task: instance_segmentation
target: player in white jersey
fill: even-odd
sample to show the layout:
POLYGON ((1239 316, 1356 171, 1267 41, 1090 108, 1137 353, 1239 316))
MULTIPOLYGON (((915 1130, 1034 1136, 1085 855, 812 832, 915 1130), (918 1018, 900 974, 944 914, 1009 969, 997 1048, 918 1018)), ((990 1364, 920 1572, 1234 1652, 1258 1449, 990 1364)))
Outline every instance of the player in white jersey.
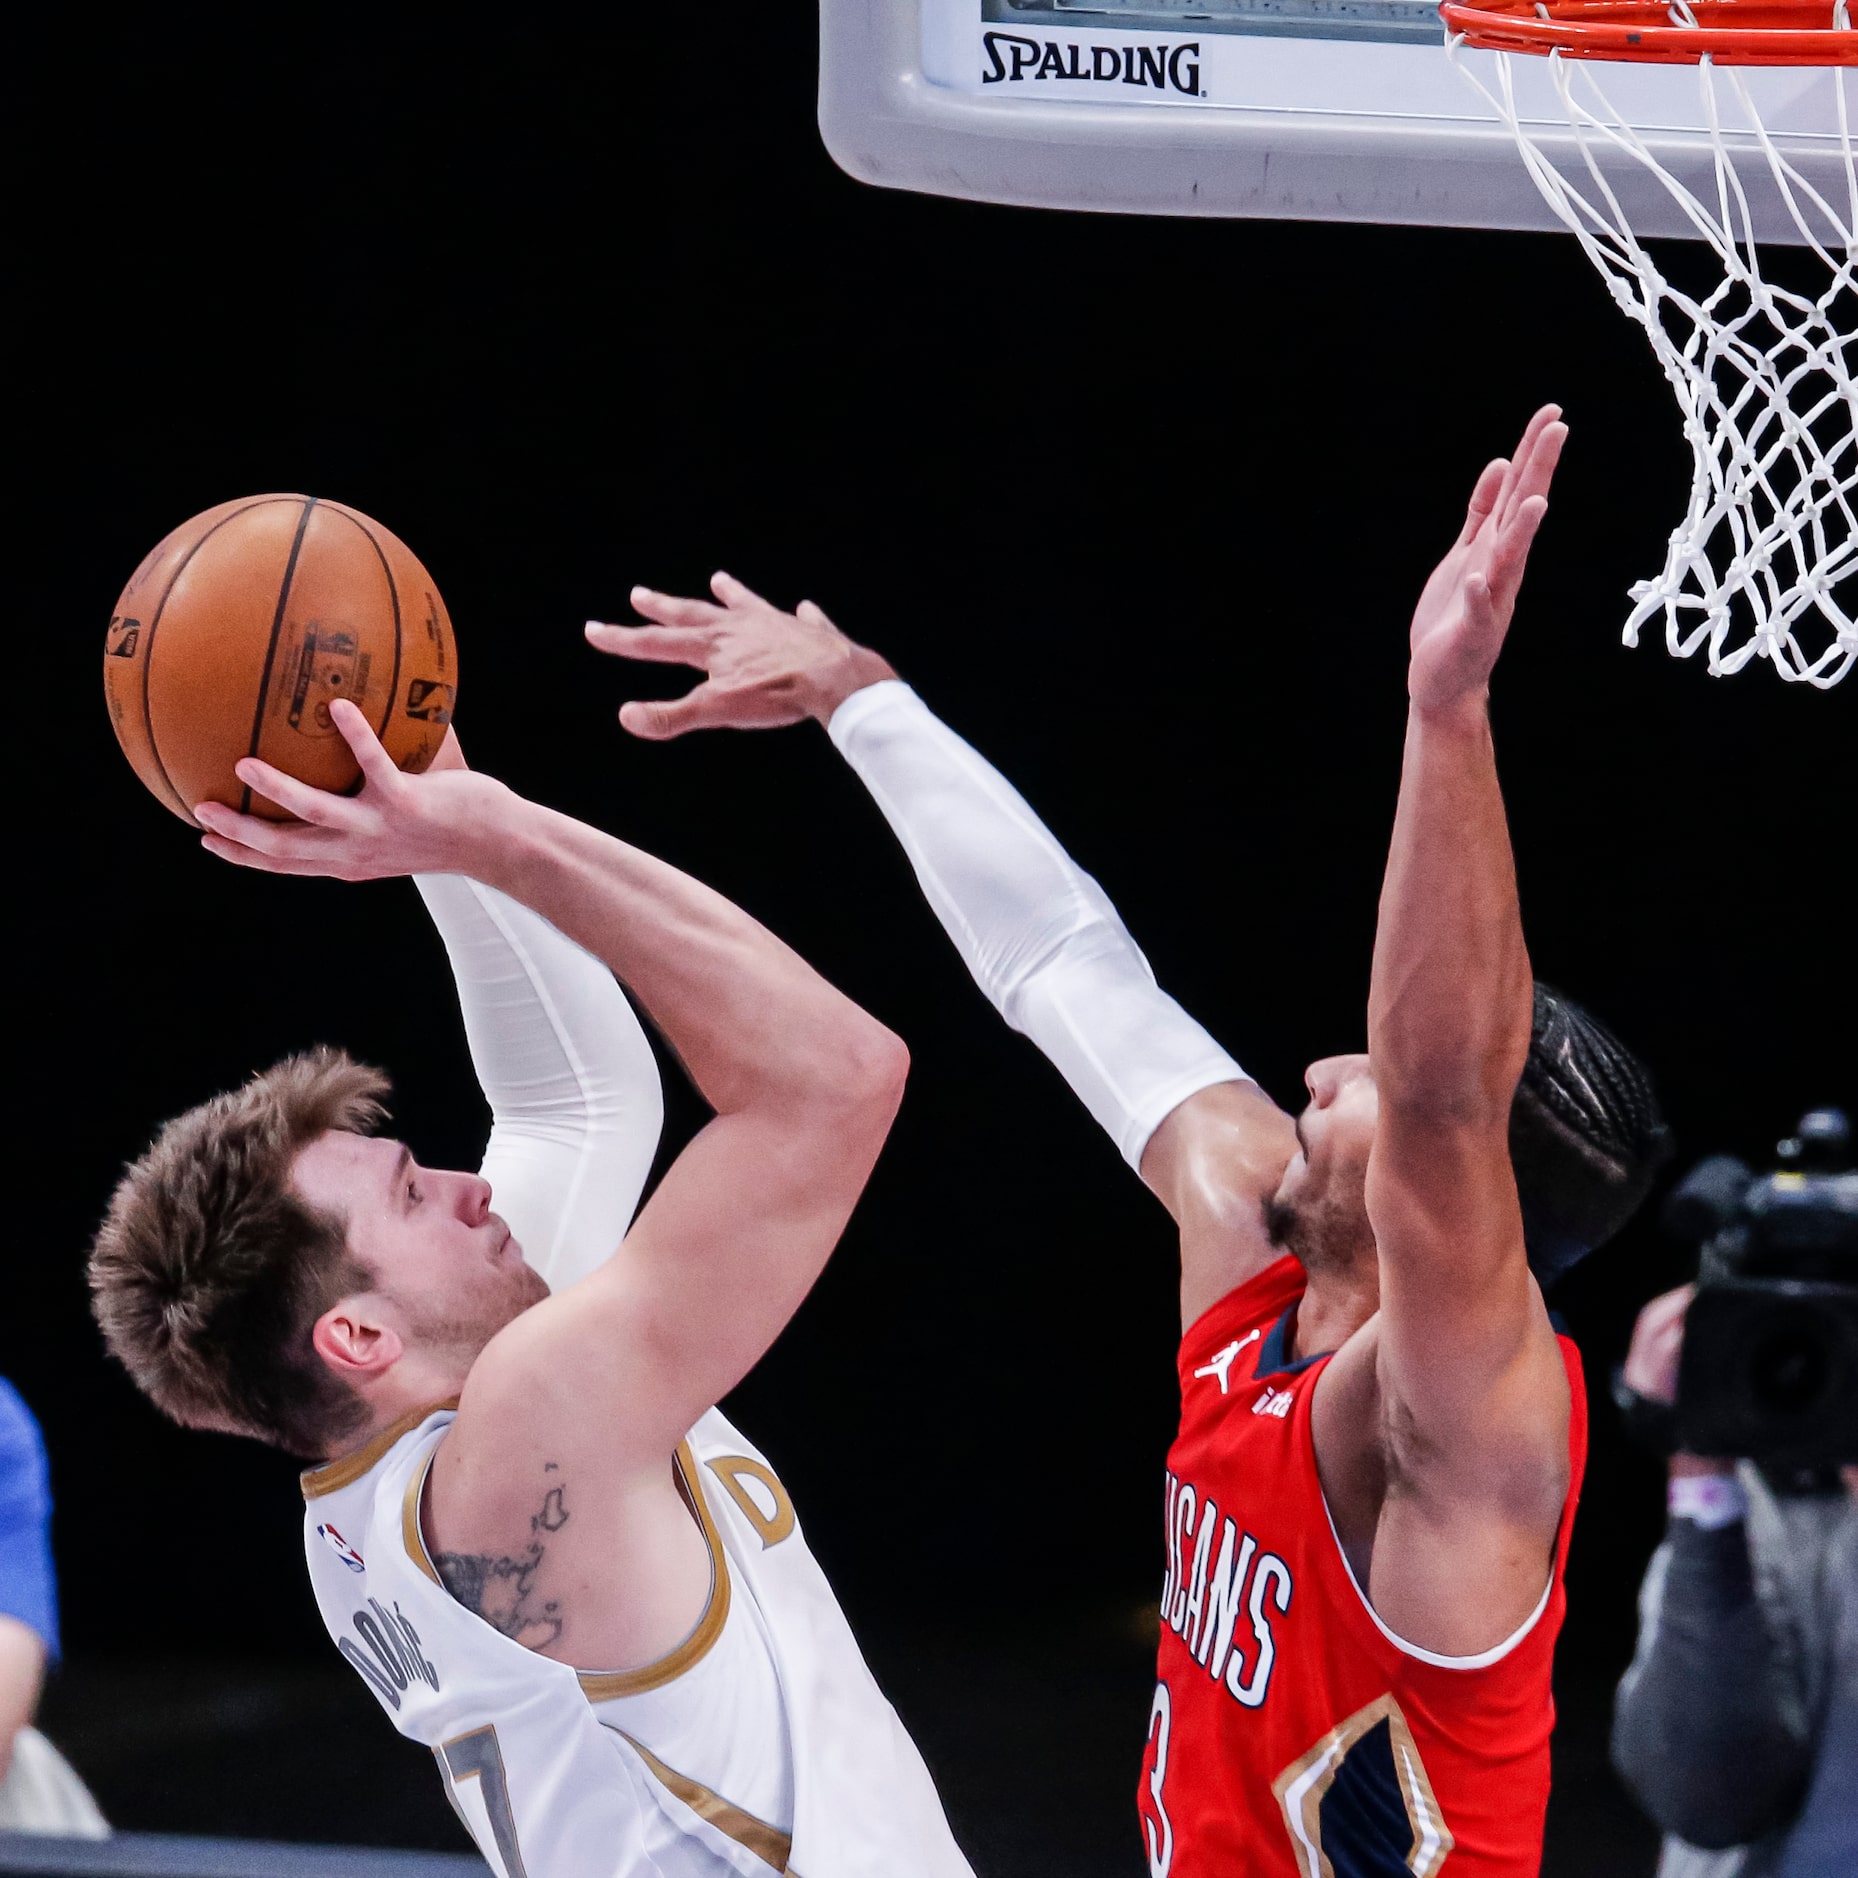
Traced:
POLYGON ((402 777, 351 707, 336 708, 367 782, 352 801, 312 791, 253 761, 240 774, 308 825, 269 824, 206 807, 207 847, 244 866, 355 879, 413 873, 446 942, 494 1127, 481 1175, 426 1170, 373 1129, 386 1081, 333 1050, 295 1059, 171 1123, 120 1185, 92 1256, 92 1285, 105 1335, 147 1393, 178 1421, 255 1435, 320 1461, 304 1475, 308 1568, 331 1636, 403 1733, 433 1749, 451 1800, 501 1878, 696 1878, 793 1870, 809 1878, 875 1873, 971 1878, 919 1756, 874 1682, 769 1462, 713 1407, 779 1333, 836 1242, 888 1129, 905 1071, 902 1046, 740 911, 664 865, 465 770, 453 744, 426 777, 402 777), (652 1054, 613 973, 641 999, 717 1111, 626 1231, 651 1163, 662 1112, 652 1054))

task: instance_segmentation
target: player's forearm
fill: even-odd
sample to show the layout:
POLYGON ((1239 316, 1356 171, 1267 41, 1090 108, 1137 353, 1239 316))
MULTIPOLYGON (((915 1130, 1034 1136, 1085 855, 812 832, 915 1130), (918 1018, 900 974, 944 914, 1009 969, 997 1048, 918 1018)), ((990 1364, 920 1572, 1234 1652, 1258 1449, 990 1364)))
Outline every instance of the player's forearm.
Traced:
POLYGON ((716 893, 650 856, 571 819, 511 796, 469 833, 466 872, 522 902, 605 962, 641 1001, 678 1053, 707 1100, 720 1114, 769 1105, 854 1100, 887 1075, 898 1045, 886 1030, 833 988, 767 930, 716 893))
POLYGON ((1529 1047, 1532 980, 1521 925, 1513 860, 1484 700, 1479 694, 1436 712, 1411 710, 1396 821, 1381 901, 1369 1002, 1370 1050, 1381 1100, 1446 1120, 1498 1122, 1505 1118, 1529 1047))
POLYGON ((1101 887, 1069 856, 1010 783, 901 684, 880 682, 847 697, 828 723, 832 739, 871 794, 903 846, 932 908, 982 991, 1010 1025, 1029 1037, 1049 1058, 1134 1167, 1158 1125, 1184 1100, 1212 1084, 1245 1079, 1238 1064, 1163 990, 1101 887))
POLYGON ((499 1211, 516 1226, 530 1263, 558 1290, 610 1257, 625 1234, 654 1159, 663 1120, 662 1089, 653 1050, 628 1000, 605 963, 508 895, 459 874, 417 876, 415 883, 447 950, 475 1071, 492 1113, 492 1130, 481 1170, 493 1186, 499 1211))
POLYGON ((421 875, 414 881, 448 953, 477 1076, 497 1126, 574 1141, 636 1118, 640 1126, 655 1128, 662 1106, 655 1058, 633 1009, 604 963, 512 897, 460 875, 421 875))

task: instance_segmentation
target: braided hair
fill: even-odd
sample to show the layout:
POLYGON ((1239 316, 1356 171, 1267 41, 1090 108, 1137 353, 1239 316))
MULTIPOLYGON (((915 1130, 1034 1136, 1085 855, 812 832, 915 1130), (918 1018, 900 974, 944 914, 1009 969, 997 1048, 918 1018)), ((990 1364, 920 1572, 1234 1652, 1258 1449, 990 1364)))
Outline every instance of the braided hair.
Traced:
POLYGON ((1538 981, 1535 985, 1531 1044, 1510 1114, 1509 1145, 1522 1206, 1529 1262, 1544 1290, 1587 1253, 1617 1234, 1645 1198, 1657 1173, 1672 1152, 1672 1142, 1647 1067, 1617 1036, 1569 997, 1538 981))

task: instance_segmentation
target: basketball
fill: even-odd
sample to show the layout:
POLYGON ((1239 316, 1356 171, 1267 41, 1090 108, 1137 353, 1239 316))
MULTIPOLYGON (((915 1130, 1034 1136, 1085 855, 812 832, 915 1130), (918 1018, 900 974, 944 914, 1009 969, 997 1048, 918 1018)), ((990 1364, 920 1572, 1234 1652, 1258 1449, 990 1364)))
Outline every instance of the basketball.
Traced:
POLYGON ((208 799, 273 820, 295 819, 239 782, 233 765, 254 756, 317 788, 349 793, 359 785, 359 767, 331 718, 330 703, 345 696, 362 709, 390 757, 404 772, 420 773, 436 754, 453 713, 457 661, 449 615, 428 572, 397 536, 356 510, 320 498, 277 493, 228 502, 197 515, 160 541, 129 579, 109 621, 104 656, 105 697, 117 739, 141 780, 164 805, 194 826, 193 805, 208 799))

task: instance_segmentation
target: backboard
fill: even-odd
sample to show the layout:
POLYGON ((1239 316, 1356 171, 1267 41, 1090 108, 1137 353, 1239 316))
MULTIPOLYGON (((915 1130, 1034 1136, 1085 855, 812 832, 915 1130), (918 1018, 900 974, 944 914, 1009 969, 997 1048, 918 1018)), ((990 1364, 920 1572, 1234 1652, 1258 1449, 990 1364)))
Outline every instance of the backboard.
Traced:
MULTIPOLYGON (((1528 174, 1512 134, 1467 74, 1497 91, 1496 55, 1462 50, 1455 66, 1431 0, 821 0, 820 126, 829 152, 845 171, 869 183, 985 201, 1087 210, 1524 229, 1561 227, 1528 174)), ((1698 71, 1689 65, 1603 66, 1607 94, 1673 176, 1700 194, 1714 189, 1698 71)), ((1850 193, 1831 74, 1819 68, 1760 67, 1739 74, 1776 145, 1798 172, 1836 202, 1850 193)), ((1580 161, 1545 59, 1511 59, 1518 112, 1550 155, 1580 161)), ((1603 162, 1633 226, 1644 236, 1690 236, 1696 231, 1639 164, 1603 162)), ((1758 239, 1793 244, 1801 238, 1761 169, 1750 200, 1758 239)), ((1731 104, 1724 131, 1753 147, 1731 104)))

